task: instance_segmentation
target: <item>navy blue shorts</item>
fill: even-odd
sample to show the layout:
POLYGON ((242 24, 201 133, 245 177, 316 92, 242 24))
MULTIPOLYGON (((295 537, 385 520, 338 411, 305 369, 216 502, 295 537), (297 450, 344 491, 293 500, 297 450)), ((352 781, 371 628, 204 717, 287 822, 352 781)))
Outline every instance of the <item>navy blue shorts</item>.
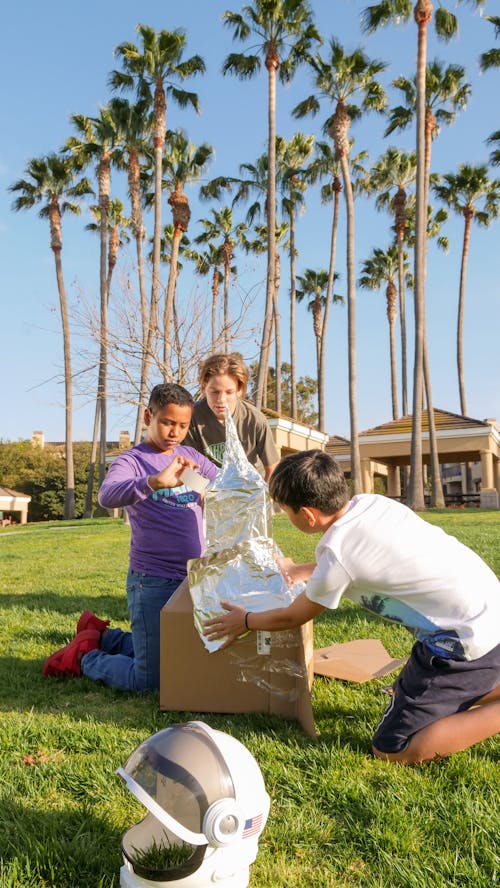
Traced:
POLYGON ((430 724, 445 717, 468 709, 500 683, 500 644, 482 657, 472 661, 460 661, 442 658, 434 654, 420 641, 413 646, 410 657, 395 683, 391 700, 373 736, 373 746, 381 752, 396 753, 404 750, 414 734, 430 724))

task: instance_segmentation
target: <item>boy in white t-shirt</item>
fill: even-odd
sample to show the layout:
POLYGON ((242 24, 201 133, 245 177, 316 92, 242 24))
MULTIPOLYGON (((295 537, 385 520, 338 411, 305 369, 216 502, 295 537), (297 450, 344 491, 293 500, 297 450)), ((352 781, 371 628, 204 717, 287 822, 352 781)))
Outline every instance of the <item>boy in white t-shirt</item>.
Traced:
POLYGON ((457 752, 500 732, 500 581, 478 555, 439 528, 421 519, 405 506, 384 496, 363 494, 351 498, 340 466, 327 454, 318 450, 293 454, 281 460, 270 479, 270 493, 296 527, 306 533, 323 533, 316 549, 316 563, 295 565, 291 559, 280 559, 280 568, 290 583, 307 580, 307 588, 288 607, 254 613, 222 601, 227 613, 206 622, 206 635, 213 639, 227 638, 229 644, 247 630, 279 630, 299 627, 328 608, 336 609, 343 595, 387 619, 404 624, 417 639, 408 661, 394 685, 394 694, 373 736, 373 753, 380 758, 407 764, 427 761, 457 752))

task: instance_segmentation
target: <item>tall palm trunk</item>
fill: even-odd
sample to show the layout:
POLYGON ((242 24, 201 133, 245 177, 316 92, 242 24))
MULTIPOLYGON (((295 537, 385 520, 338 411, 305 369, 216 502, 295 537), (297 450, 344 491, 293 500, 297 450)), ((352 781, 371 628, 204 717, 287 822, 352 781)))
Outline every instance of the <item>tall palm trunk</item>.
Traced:
POLYGON ((224 281, 223 304, 223 321, 224 327, 223 331, 224 343, 224 348, 227 354, 229 350, 229 285, 230 265, 232 257, 232 250, 231 245, 228 239, 226 239, 222 247, 222 251, 224 267, 224 281))
POLYGON ((407 375, 407 346, 406 323, 405 288, 404 259, 404 244, 406 221, 406 193, 403 187, 399 186, 398 191, 393 200, 392 205, 394 210, 398 257, 398 283, 401 343, 401 377, 402 411, 404 417, 408 414, 407 375))
POLYGON ((153 139, 155 163, 155 177, 154 221, 153 250, 150 314, 146 348, 147 374, 148 378, 150 364, 152 359, 154 339, 157 335, 158 323, 159 283, 161 252, 162 220, 161 215, 162 193, 162 178, 163 156, 166 127, 166 99, 161 76, 156 83, 154 98, 154 135, 153 139))
POLYGON ((280 252, 276 251, 275 262, 275 272, 273 294, 273 309, 275 324, 274 323, 275 346, 275 408, 276 412, 281 413, 282 403, 282 388, 281 365, 281 340, 280 325, 279 302, 279 292, 281 277, 281 263, 279 253, 280 252))
POLYGON ((99 486, 104 481, 106 467, 107 417, 107 372, 108 350, 108 300, 107 273, 108 253, 107 248, 108 226, 108 216, 110 193, 110 159, 109 154, 106 150, 100 160, 98 173, 99 191, 100 233, 100 350, 98 390, 98 395, 100 419, 99 477, 99 486))
POLYGON ((428 413, 429 435, 431 474, 431 506, 435 508, 445 508, 445 503, 442 485, 435 425, 435 420, 432 397, 431 380, 428 359, 427 343, 425 340, 423 357, 424 365, 424 378, 428 413))
POLYGON ((163 356, 163 373, 165 381, 169 381, 171 377, 171 358, 170 325, 172 317, 176 282, 178 273, 178 260, 180 243, 183 233, 187 231, 190 217, 189 201, 179 185, 171 194, 168 201, 172 208, 173 224, 173 233, 169 273, 163 320, 164 351, 163 356))
POLYGON ((216 337, 217 339, 216 330, 217 325, 216 322, 217 304, 219 289, 219 270, 215 267, 213 272, 212 287, 211 321, 211 334, 212 352, 214 352, 216 347, 216 337))
POLYGON ((134 444, 139 444, 141 437, 147 388, 149 361, 147 352, 148 332, 150 325, 150 320, 148 313, 143 254, 144 229, 142 212, 139 157, 136 149, 130 148, 127 173, 131 205, 132 231, 135 239, 139 288, 141 324, 141 362, 138 404, 134 434, 134 444))
POLYGON ((425 97, 427 44, 427 27, 431 19, 433 6, 428 0, 418 0, 414 9, 414 15, 418 30, 417 71, 416 76, 417 134, 416 154, 417 158, 414 272, 415 350, 414 356, 412 429, 408 505, 415 510, 425 510, 425 503, 423 485, 422 452, 422 407, 423 385, 423 358, 425 327, 425 261, 427 202, 426 195, 425 144, 425 97))
POLYGON ((346 205, 347 233, 347 278, 348 300, 348 359, 349 381, 349 401, 351 448, 351 477, 354 494, 362 492, 361 465, 359 445, 357 414, 356 351, 356 314, 355 291, 355 244, 354 221, 354 201, 348 160, 349 148, 348 130, 350 125, 349 116, 343 101, 339 99, 330 129, 330 133, 333 137, 342 172, 346 205))
POLYGON ((265 388, 267 387, 267 378, 271 340, 271 323, 273 311, 276 243, 275 223, 276 217, 275 197, 276 193, 276 75, 279 65, 279 58, 275 48, 270 45, 265 64, 268 71, 268 186, 266 211, 267 215, 267 259, 266 300, 258 369, 255 400, 258 409, 262 406, 265 388))
POLYGON ((65 479, 64 519, 70 519, 74 517, 75 509, 75 489, 72 432, 72 375, 71 356, 70 333, 67 300, 64 283, 61 257, 62 245, 61 215, 57 197, 53 197, 49 207, 49 219, 51 235, 51 248, 54 254, 56 275, 60 305, 63 340, 65 392, 65 479))
POLYGON ((322 333, 319 356, 318 377, 318 426, 321 431, 325 432, 325 381, 326 333, 328 325, 330 309, 333 299, 333 291, 335 276, 336 250, 338 222, 339 199, 341 187, 340 180, 336 176, 332 187, 334 196, 333 205, 333 214, 330 249, 329 272, 324 313, 323 318, 322 333))
POLYGON ((389 324, 391 383, 392 416, 394 420, 398 418, 397 381, 396 364, 395 335, 395 323, 397 314, 396 305, 397 298, 396 289, 393 281, 389 281, 386 291, 387 311, 387 315, 389 324))
MULTIPOLYGON (((323 322, 321 300, 319 294, 317 294, 312 304, 313 332, 314 332, 316 348, 316 367, 318 390, 318 418, 319 416, 320 390, 320 363, 321 345, 323 334, 323 322)), ((319 427, 319 419, 318 421, 318 429, 319 427)))
MULTIPOLYGON (((96 400, 94 416, 93 432, 85 501, 83 516, 85 518, 91 517, 93 513, 93 495, 95 471, 99 433, 101 402, 99 396, 96 400)), ((115 225, 110 234, 109 240, 108 253, 107 292, 107 299, 109 305, 109 297, 113 272, 116 265, 119 246, 119 226, 115 225)), ((98 393, 103 385, 102 384, 100 378, 98 380, 98 393)))
POLYGON ((460 401, 461 412, 463 416, 467 415, 463 359, 463 335, 464 313, 467 269, 470 240, 471 225, 474 214, 473 209, 465 209, 464 214, 465 220, 461 264, 458 313, 457 326, 457 365, 460 401))
POLYGON ((289 248, 290 252, 290 358, 290 401, 291 417, 297 420, 298 408, 296 384, 297 373, 296 364, 296 284, 295 239, 295 229, 296 217, 294 204, 291 206, 289 219, 290 223, 290 244, 289 248))

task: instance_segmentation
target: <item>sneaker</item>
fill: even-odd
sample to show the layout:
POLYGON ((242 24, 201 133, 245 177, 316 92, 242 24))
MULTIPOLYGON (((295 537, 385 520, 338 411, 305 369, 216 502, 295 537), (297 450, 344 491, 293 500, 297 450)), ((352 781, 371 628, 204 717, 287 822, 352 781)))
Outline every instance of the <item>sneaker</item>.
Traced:
POLYGON ((101 633, 109 626, 110 622, 109 620, 103 620, 99 618, 90 610, 86 610, 81 615, 78 621, 76 630, 77 634, 88 629, 95 629, 101 633))
POLYGON ((43 667, 43 676, 53 676, 72 675, 81 676, 81 660, 84 654, 99 648, 100 638, 101 636, 99 631, 94 629, 86 629, 77 634, 69 644, 57 651, 46 660, 43 667))

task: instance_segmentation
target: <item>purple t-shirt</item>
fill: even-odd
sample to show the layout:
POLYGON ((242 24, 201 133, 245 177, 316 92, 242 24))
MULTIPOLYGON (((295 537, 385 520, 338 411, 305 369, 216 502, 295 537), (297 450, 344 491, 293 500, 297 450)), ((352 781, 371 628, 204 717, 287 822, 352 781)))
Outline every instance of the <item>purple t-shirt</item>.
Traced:
POLYGON ((174 455, 185 456, 197 463, 201 474, 210 480, 214 479, 218 471, 211 461, 192 448, 179 445, 174 448, 173 454, 158 452, 144 442, 118 456, 110 466, 106 477, 99 491, 99 504, 105 508, 115 508, 126 507, 131 524, 130 568, 137 572, 164 578, 185 578, 187 559, 200 557, 204 548, 200 494, 185 485, 153 491, 148 484, 148 476, 157 474, 169 465, 174 455))

